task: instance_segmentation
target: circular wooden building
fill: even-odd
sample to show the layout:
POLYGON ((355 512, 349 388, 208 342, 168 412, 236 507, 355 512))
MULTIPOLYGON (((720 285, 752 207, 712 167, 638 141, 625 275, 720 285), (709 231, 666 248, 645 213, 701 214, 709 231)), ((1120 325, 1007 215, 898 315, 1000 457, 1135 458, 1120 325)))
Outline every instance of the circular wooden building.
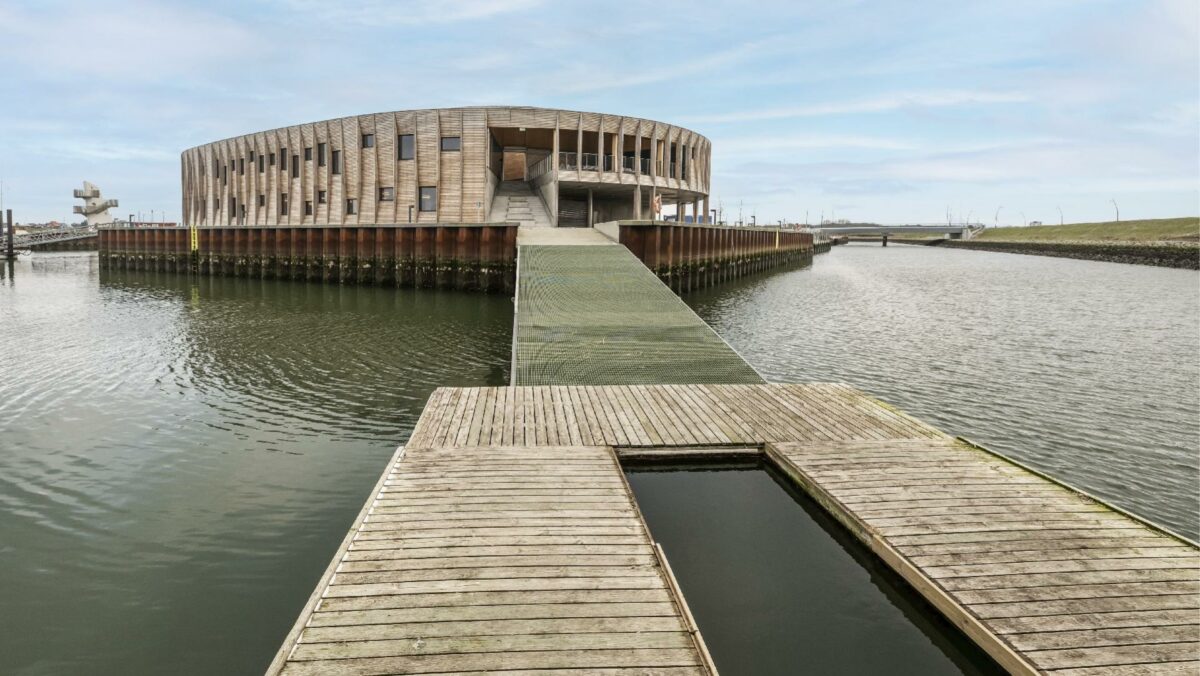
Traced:
POLYGON ((601 221, 669 218, 703 223, 708 210, 711 146, 707 138, 684 128, 650 120, 615 115, 526 107, 472 107, 389 112, 335 119, 244 135, 188 149, 181 154, 184 224, 202 226, 255 225, 265 226, 512 222, 544 226, 587 226, 601 221))

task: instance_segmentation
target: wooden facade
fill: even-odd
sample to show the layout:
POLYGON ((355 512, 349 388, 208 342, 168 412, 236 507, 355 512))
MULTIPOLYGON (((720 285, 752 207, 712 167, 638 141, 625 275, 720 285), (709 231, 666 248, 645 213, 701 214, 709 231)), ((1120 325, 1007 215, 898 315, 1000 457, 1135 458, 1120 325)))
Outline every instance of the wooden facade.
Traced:
POLYGON ((707 211, 712 144, 694 131, 650 120, 605 114, 523 107, 473 107, 389 112, 333 119, 249 134, 188 149, 181 154, 182 210, 185 225, 226 226, 370 225, 380 223, 491 223, 491 204, 507 147, 520 142, 529 144, 531 164, 526 175, 552 213, 558 214, 558 190, 542 190, 545 182, 629 193, 631 217, 643 217, 639 210, 657 194, 702 217, 707 211), (412 158, 401 158, 401 137, 412 135, 412 158), (436 196, 422 212, 421 188, 436 188, 436 196), (443 139, 459 139, 447 149, 442 149, 443 139))

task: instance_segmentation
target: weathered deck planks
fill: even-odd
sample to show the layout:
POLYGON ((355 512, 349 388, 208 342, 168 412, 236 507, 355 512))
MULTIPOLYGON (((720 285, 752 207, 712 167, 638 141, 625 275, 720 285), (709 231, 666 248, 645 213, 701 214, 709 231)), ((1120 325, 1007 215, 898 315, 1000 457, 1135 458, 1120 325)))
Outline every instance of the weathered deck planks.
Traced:
POLYGON ((956 439, 841 384, 793 385, 548 386, 504 388, 440 389, 434 392, 405 450, 392 462, 268 672, 286 674, 363 674, 504 671, 700 674, 711 672, 705 648, 631 497, 616 459, 622 454, 758 453, 782 469, 1003 666, 1016 673, 1108 674, 1195 673, 1200 667, 1200 554, 1195 546, 1000 457, 956 439))
MULTIPOLYGON (((269 673, 290 674, 370 674, 532 670, 690 674, 710 674, 699 636, 667 579, 612 450, 604 446, 488 445, 493 437, 502 441, 505 431, 483 421, 512 420, 495 402, 517 403, 505 390, 481 390, 456 398, 443 389, 431 397, 425 420, 440 426, 449 420, 458 427, 437 434, 447 445, 436 449, 408 445, 393 461, 269 673)), ((536 404, 528 419, 543 431, 534 433, 544 444, 572 437, 555 416, 552 393, 547 389, 525 400, 536 404)))

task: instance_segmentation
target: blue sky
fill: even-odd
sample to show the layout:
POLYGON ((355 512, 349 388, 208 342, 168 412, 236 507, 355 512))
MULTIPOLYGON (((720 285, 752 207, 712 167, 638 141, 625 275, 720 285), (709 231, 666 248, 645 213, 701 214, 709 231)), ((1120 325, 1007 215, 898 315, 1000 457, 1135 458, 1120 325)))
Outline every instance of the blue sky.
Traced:
POLYGON ((1009 224, 1032 220, 1074 222, 1111 219, 1115 198, 1125 219, 1200 214, 1200 2, 1180 1, 834 2, 575 2, 559 0, 328 0, 83 2, 0 0, 0 171, 7 203, 20 222, 70 218, 72 190, 87 178, 121 201, 120 212, 179 214, 179 152, 188 147, 238 134, 326 118, 387 110, 464 105, 533 105, 626 114, 682 124, 714 141, 713 207, 722 203, 728 217, 757 215, 759 223, 832 217, 885 222, 932 222, 963 218, 1009 224))

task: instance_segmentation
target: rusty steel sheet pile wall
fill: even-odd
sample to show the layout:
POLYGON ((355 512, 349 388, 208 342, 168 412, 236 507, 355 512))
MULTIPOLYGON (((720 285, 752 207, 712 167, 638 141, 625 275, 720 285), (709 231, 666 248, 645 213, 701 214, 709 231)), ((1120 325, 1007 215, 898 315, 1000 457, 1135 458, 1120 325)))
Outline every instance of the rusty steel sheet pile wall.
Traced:
POLYGON ((268 279, 285 279, 409 287, 458 289, 511 293, 515 284, 516 224, 433 224, 411 225, 264 227, 196 227, 194 251, 191 229, 184 227, 105 227, 99 231, 99 257, 102 268, 186 272, 268 279))
POLYGON ((811 233, 772 229, 712 226, 663 222, 623 222, 619 223, 619 242, 625 246, 666 284, 678 293, 709 287, 715 284, 784 265, 808 263, 815 250, 811 233))

